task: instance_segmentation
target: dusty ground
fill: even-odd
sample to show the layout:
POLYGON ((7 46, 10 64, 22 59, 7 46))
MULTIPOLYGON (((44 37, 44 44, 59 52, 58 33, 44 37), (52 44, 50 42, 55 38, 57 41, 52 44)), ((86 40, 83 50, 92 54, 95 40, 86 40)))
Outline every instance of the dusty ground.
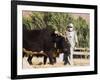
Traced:
POLYGON ((64 55, 60 55, 59 59, 58 57, 57 59, 57 63, 53 65, 51 65, 49 64, 49 60, 47 60, 47 64, 45 66, 43 63, 43 58, 41 57, 42 58, 38 58, 34 57, 32 60, 33 65, 29 65, 27 61, 27 57, 24 57, 23 60, 23 67, 24 69, 29 68, 44 68, 53 67, 57 67, 70 66, 84 66, 89 65, 89 59, 74 59, 74 64, 72 65, 64 65, 63 62, 63 57, 62 56, 64 55))

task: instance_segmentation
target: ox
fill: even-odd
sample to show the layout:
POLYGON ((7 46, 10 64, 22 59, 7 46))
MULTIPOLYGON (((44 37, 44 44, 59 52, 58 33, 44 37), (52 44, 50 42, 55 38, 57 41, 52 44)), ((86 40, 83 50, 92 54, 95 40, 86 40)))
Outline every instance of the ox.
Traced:
MULTIPOLYGON (((28 59, 26 60, 30 63, 28 64, 32 64, 32 60, 33 56, 38 56, 36 57, 40 56, 44 56, 44 63, 45 65, 48 57, 51 65, 52 64, 56 62, 56 58, 57 56, 54 52, 58 53, 58 56, 60 52, 61 53, 68 54, 68 56, 70 55, 69 48, 70 50, 70 45, 67 39, 66 39, 62 36, 54 33, 54 30, 45 29, 35 30, 29 30, 23 29, 23 49, 26 49, 24 50, 23 51, 23 58, 27 52, 25 51, 32 51, 29 53, 32 53, 28 55, 28 59)), ((68 59, 68 57, 66 62, 69 63, 68 59)))

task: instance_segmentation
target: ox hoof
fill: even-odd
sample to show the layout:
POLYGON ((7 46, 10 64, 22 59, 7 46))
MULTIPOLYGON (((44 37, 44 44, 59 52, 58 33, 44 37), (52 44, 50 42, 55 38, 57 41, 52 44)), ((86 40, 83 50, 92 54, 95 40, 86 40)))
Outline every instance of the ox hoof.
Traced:
POLYGON ((30 65, 32 65, 32 62, 28 60, 27 60, 30 65))
POLYGON ((64 65, 67 65, 67 63, 64 63, 64 65))
POLYGON ((27 62, 31 65, 32 65, 32 62, 27 62))
POLYGON ((52 65, 54 65, 54 63, 49 63, 52 65))
POLYGON ((72 65, 68 62, 64 62, 64 65, 68 65, 66 64, 72 65))

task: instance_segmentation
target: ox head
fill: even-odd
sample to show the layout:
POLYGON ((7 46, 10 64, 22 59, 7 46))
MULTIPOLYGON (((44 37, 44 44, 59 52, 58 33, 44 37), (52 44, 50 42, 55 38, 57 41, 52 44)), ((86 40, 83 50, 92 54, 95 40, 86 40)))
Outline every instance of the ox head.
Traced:
POLYGON ((57 31, 55 31, 52 35, 52 40, 56 45, 56 49, 61 49, 59 50, 65 51, 70 49, 70 44, 67 38, 68 37, 66 37, 57 31))

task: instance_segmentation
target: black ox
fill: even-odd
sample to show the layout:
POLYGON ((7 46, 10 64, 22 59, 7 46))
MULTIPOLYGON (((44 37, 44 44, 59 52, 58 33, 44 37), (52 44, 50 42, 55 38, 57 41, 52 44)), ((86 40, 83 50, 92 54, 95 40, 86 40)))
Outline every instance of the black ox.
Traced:
MULTIPOLYGON (((33 53, 29 54, 28 57, 27 62, 28 60, 29 64, 32 64, 32 60, 33 56, 44 56, 44 64, 46 64, 47 58, 49 58, 50 64, 54 64, 56 61, 57 54, 56 54, 57 52, 59 56, 59 53, 63 53, 68 55, 69 56, 70 55, 70 51, 69 48, 70 50, 70 45, 68 39, 66 39, 62 36, 54 33, 54 30, 45 29, 35 30, 29 30, 23 29, 23 49, 27 50, 28 51, 32 51, 33 53), (35 54, 34 55, 34 52, 38 52, 35 54), (42 51, 43 53, 40 52, 42 51)), ((27 54, 24 50, 23 53, 23 57, 24 57, 26 53, 27 56, 27 54)), ((68 58, 67 56, 67 59, 64 60, 66 60, 65 62, 69 63, 68 58)))

